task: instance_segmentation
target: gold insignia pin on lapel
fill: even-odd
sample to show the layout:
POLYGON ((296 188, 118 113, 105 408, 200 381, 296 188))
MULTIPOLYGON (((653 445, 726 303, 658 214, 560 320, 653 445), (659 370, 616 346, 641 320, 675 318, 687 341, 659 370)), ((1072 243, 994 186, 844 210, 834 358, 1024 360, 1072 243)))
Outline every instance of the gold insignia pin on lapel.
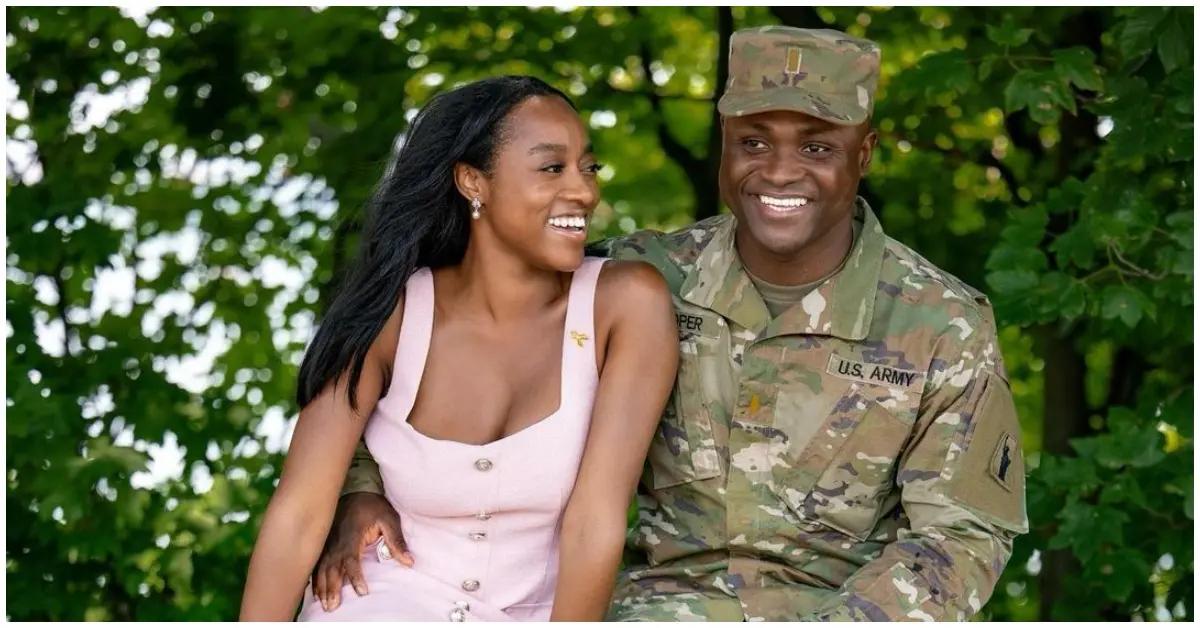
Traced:
POLYGON ((585 342, 589 339, 589 335, 575 331, 571 331, 570 334, 572 339, 576 342, 579 347, 583 347, 585 342))

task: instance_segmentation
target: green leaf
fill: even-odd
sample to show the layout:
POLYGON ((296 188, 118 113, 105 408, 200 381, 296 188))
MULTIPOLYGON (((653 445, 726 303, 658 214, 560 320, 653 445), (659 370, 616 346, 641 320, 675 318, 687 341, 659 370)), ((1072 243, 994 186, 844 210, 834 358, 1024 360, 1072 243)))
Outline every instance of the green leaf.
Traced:
POLYGON ((1004 94, 1006 111, 1012 113, 1027 108, 1032 119, 1039 124, 1048 125, 1058 121, 1061 108, 1075 113, 1075 102, 1068 85, 1053 72, 1039 71, 1024 69, 1016 73, 1005 88, 1004 94))
POLYGON ((997 26, 989 25, 986 26, 986 33, 989 40, 999 45, 1007 47, 1015 47, 1020 46, 1027 42, 1034 31, 1029 28, 1019 28, 1011 14, 1006 14, 1001 24, 997 26))
POLYGON ((1190 65, 1192 44, 1186 30, 1179 17, 1176 15, 1166 21, 1166 25, 1158 39, 1157 50, 1159 58, 1165 70, 1169 74, 1180 68, 1190 65))
POLYGON ((998 271, 1009 270, 1021 270, 1042 271, 1046 269, 1048 264, 1044 253, 1039 249, 1033 246, 1012 245, 1006 242, 999 245, 992 251, 986 264, 987 268, 998 271))
POLYGON ((998 59, 994 56, 987 56, 982 59, 979 64, 978 77, 980 81, 986 81, 991 74, 998 59))
POLYGON ((1118 318, 1130 328, 1135 327, 1142 317, 1143 313, 1142 303, 1146 299, 1139 291, 1132 287, 1121 285, 1107 287, 1102 296, 1102 308, 1101 313, 1104 319, 1114 319, 1118 318))
POLYGON ((934 96, 950 91, 964 94, 976 86, 975 74, 968 61, 965 52, 961 50, 948 50, 923 57, 914 68, 913 83, 924 87, 925 96, 934 96))
POLYGON ((1076 319, 1082 315, 1086 309, 1087 299, 1086 297, 1087 291, 1083 284, 1077 281, 1072 281, 1067 286, 1062 293, 1062 297, 1059 304, 1062 315, 1068 320, 1072 320, 1076 319))
POLYGON ((1089 269, 1094 265, 1095 255, 1097 250, 1095 238, 1086 222, 1079 222, 1056 238, 1049 248, 1055 255, 1060 268, 1072 265, 1082 269, 1089 269))
POLYGON ((1117 42, 1123 57, 1128 60, 1149 53, 1154 43, 1154 34, 1166 15, 1166 11, 1162 7, 1137 8, 1133 15, 1124 22, 1120 30, 1117 42))
POLYGON ((1123 602, 1129 599, 1138 585, 1143 585, 1148 581, 1151 571, 1151 562, 1136 551, 1124 547, 1115 551, 1106 553, 1098 557, 1098 575, 1106 594, 1112 599, 1123 602))
POLYGON ((988 273, 987 278, 988 284, 996 291, 1002 293, 1017 293, 1029 290, 1038 285, 1038 276, 1035 272, 1026 270, 1007 270, 988 273))
POLYGON ((1094 53, 1088 48, 1080 46, 1052 52, 1056 72, 1062 80, 1072 83, 1078 88, 1091 91, 1098 91, 1102 89, 1103 83, 1099 70, 1095 63, 1094 53))

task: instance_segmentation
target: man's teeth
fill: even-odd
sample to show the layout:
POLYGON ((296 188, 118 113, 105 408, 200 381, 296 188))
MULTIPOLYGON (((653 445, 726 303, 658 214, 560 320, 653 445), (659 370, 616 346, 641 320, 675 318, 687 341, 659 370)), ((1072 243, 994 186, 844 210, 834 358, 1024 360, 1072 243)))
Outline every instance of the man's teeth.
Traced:
POLYGON ((764 204, 775 207, 791 208, 796 207, 802 207, 807 205, 810 200, 806 197, 784 198, 773 197, 764 195, 759 195, 759 200, 764 204))
POLYGON ((548 220, 548 224, 555 227, 567 229, 582 229, 586 228, 587 222, 586 218, 579 216, 560 216, 558 217, 552 217, 548 220))

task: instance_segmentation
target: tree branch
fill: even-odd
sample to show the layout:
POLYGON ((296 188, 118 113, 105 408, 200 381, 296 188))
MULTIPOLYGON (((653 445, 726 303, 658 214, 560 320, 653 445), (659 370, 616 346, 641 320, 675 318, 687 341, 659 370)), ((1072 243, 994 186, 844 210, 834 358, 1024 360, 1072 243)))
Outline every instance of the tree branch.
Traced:
POLYGON ((64 334, 63 343, 63 353, 64 357, 73 357, 71 350, 70 340, 72 335, 72 328, 68 320, 67 311, 68 296, 66 292, 65 283, 61 278, 63 269, 65 268, 65 260, 60 259, 55 269, 53 276, 53 280, 55 288, 58 293, 58 303, 56 309, 59 317, 63 325, 64 334))

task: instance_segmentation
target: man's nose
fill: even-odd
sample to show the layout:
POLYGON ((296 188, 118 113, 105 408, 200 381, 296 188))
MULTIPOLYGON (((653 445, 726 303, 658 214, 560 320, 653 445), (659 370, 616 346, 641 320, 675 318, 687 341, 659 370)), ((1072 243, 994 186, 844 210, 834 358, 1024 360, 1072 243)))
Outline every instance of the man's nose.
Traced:
POLYGON ((790 151, 775 151, 770 156, 762 172, 762 177, 765 182, 778 189, 782 189, 805 179, 809 174, 799 157, 795 155, 790 151))

